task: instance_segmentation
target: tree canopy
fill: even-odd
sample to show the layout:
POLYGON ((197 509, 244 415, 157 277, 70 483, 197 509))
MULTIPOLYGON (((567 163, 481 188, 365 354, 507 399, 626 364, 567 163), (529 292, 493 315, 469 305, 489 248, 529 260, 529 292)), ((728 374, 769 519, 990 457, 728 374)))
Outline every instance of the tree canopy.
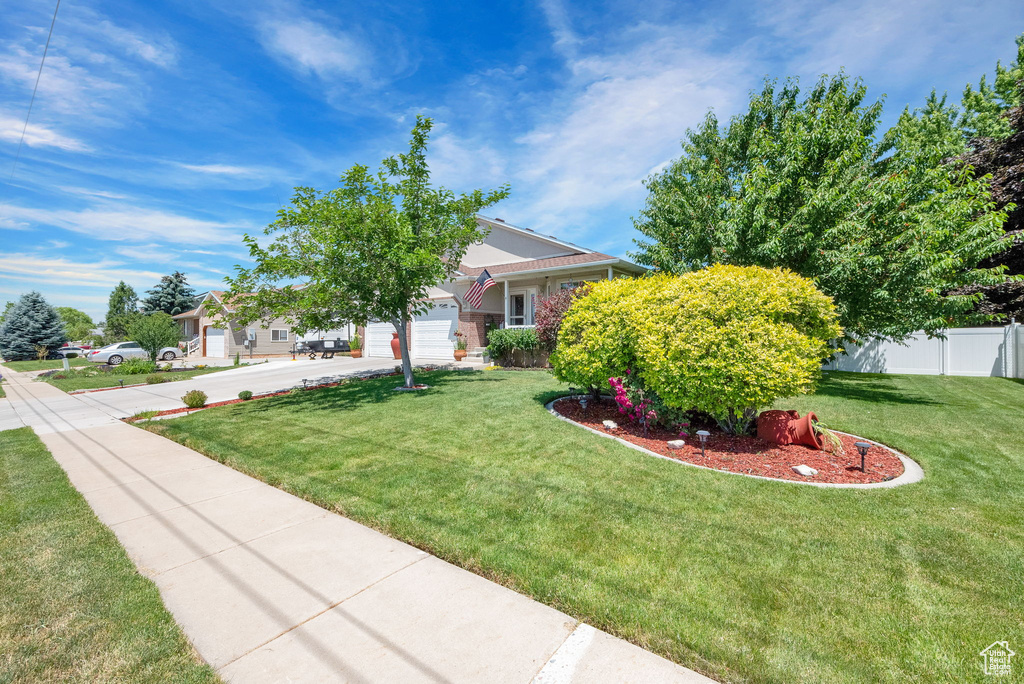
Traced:
POLYGON ((177 270, 173 274, 162 277, 160 282, 152 289, 147 291, 148 296, 140 302, 143 313, 149 314, 160 311, 172 316, 194 309, 195 291, 188 283, 185 275, 177 270))
POLYGON ((973 310, 979 295, 950 293, 963 286, 996 284, 1007 279, 999 267, 984 268, 981 261, 1006 249, 1001 227, 1006 215, 994 207, 986 180, 976 178, 966 166, 942 162, 964 148, 955 110, 935 95, 917 112, 906 111, 893 128, 879 134, 882 101, 867 102, 865 85, 842 74, 821 78, 803 98, 796 80, 766 82, 761 92, 752 94, 748 110, 721 126, 712 112, 696 130, 687 131, 681 156, 663 172, 647 180, 649 196, 635 227, 644 237, 633 256, 640 262, 675 274, 718 263, 788 268, 810 279, 834 299, 843 329, 854 339, 876 338, 901 339, 919 329, 934 334, 951 325, 976 323, 988 319, 973 310))
POLYGON ((399 333, 406 386, 414 384, 405 329, 411 316, 429 309, 428 289, 453 276, 468 245, 484 237, 474 218, 478 211, 507 197, 507 188, 458 194, 442 187, 432 187, 426 156, 431 119, 418 116, 407 153, 384 159, 377 173, 358 163, 342 174, 340 187, 324 192, 308 187, 297 187, 290 207, 283 208, 265 233, 275 237, 265 248, 255 236, 244 237, 255 267, 237 267, 236 276, 227 278, 232 318, 241 324, 282 316, 293 323, 298 330, 327 329, 346 322, 361 324, 374 320, 391 322, 399 333))
POLYGON ((128 335, 144 349, 148 352, 152 361, 156 361, 158 352, 162 347, 176 346, 180 338, 181 330, 178 324, 169 314, 162 312, 139 316, 129 326, 128 335))
POLYGON ((69 340, 77 341, 81 341, 87 338, 91 333, 95 325, 91 318, 84 311, 69 307, 57 307, 56 310, 64 325, 65 332, 69 340))
POLYGON ((108 343, 127 339, 129 326, 141 315, 138 309, 138 297, 136 291, 121 280, 111 293, 108 300, 108 309, 104 325, 104 340, 108 343))
POLYGON ((9 361, 34 359, 39 357, 39 349, 53 350, 63 345, 67 338, 62 321, 56 310, 50 306, 39 292, 33 291, 22 296, 18 302, 11 309, 0 326, 0 356, 9 361))
MULTIPOLYGON (((963 101, 965 111, 962 120, 967 149, 956 160, 971 165, 977 177, 988 179, 996 206, 1008 213, 1003 227, 1005 240, 1009 243, 1008 249, 983 262, 984 266, 1005 266, 1009 275, 1024 276, 1024 35, 1017 38, 1017 59, 1008 67, 997 64, 994 86, 988 86, 983 76, 977 91, 968 85, 963 101)), ((975 307, 980 313, 1024 319, 1024 280, 1015 280, 988 286, 969 286, 957 291, 962 294, 978 294, 983 297, 975 307)))

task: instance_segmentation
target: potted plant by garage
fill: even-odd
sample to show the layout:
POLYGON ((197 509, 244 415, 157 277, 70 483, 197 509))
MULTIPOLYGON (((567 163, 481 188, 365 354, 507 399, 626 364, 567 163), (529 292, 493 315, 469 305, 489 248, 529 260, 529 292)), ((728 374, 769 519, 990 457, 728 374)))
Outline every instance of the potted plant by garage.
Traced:
POLYGON ((461 361, 467 356, 467 346, 468 342, 465 334, 460 330, 455 331, 455 344, 454 357, 456 361, 461 361))
POLYGON ((362 354, 361 347, 361 340, 358 334, 354 334, 352 338, 349 343, 351 358, 361 358, 362 354))

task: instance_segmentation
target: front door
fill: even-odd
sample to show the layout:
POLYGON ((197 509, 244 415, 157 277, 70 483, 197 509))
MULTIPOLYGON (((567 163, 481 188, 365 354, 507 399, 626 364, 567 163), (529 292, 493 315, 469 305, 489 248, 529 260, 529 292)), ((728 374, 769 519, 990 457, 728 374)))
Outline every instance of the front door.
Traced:
POLYGON ((534 314, 536 298, 536 288, 529 288, 524 290, 512 290, 509 294, 509 326, 528 326, 534 324, 534 314))

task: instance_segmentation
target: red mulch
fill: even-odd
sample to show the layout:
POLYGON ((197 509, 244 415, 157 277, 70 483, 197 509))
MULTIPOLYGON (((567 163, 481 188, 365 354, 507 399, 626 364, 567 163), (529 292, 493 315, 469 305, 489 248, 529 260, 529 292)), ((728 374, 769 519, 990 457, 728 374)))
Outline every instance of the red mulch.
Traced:
POLYGON ((687 429, 690 435, 681 437, 675 432, 651 427, 645 437, 643 425, 628 421, 613 402, 603 401, 596 406, 591 403, 585 413, 576 398, 565 398, 556 401, 553 406, 556 412, 573 421, 606 434, 610 434, 666 457, 722 471, 805 482, 868 484, 894 479, 904 472, 903 464, 890 450, 875 446, 867 453, 865 474, 860 469, 860 456, 854 444, 862 438, 838 434, 844 445, 844 453, 840 455, 799 445, 777 446, 754 437, 728 435, 713 427, 705 427, 711 432, 702 457, 695 426, 687 429), (819 471, 815 476, 803 477, 791 469, 798 465, 806 465, 819 471), (667 440, 685 439, 686 445, 681 449, 668 449, 667 440), (603 425, 603 420, 612 420, 618 424, 618 429, 608 430, 603 425))

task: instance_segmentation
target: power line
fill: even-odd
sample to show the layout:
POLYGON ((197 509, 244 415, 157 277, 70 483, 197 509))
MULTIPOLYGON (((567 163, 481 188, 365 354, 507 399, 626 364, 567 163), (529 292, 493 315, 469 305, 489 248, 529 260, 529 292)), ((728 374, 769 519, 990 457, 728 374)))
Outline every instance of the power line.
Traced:
POLYGON ((33 90, 22 133, 18 146, 8 184, 13 180, 25 138, 30 117, 48 50, 61 0, 57 0, 52 20, 37 76, 33 90))

